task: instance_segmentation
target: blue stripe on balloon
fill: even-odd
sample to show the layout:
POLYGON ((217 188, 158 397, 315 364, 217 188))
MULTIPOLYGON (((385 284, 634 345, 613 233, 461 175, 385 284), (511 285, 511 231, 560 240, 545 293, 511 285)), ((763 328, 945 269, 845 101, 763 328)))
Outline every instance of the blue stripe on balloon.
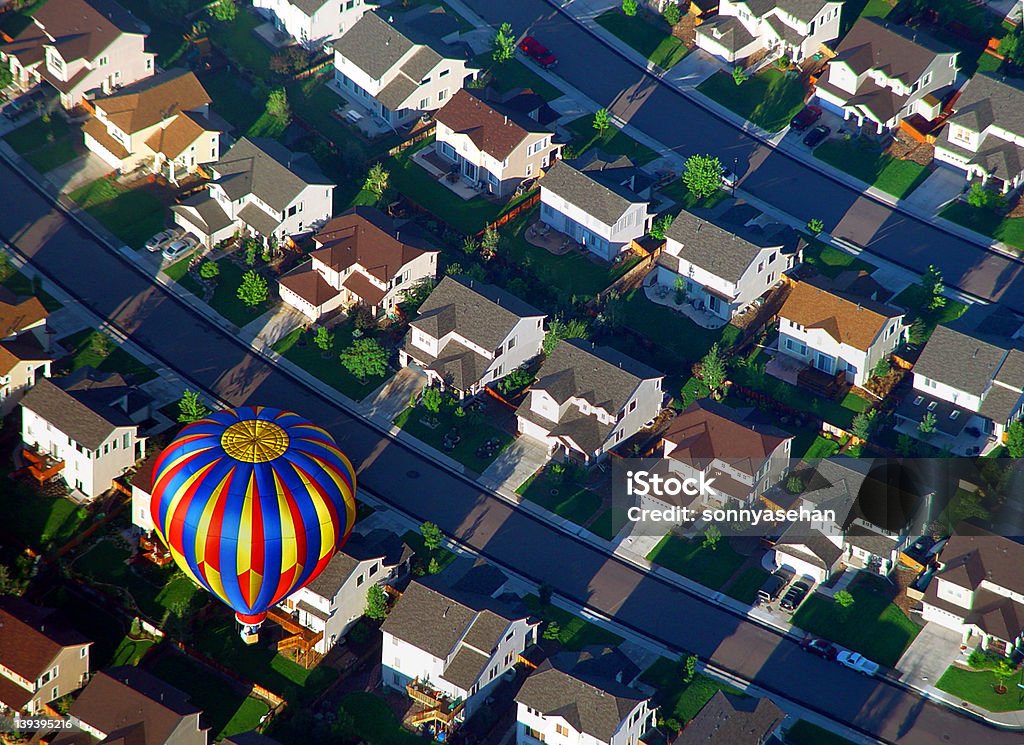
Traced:
POLYGON ((253 568, 262 575, 261 583, 252 607, 269 607, 274 599, 274 594, 280 581, 282 569, 281 563, 282 559, 280 523, 278 517, 279 508, 276 497, 277 489, 274 477, 274 468, 270 462, 260 463, 256 468, 257 497, 263 516, 261 523, 264 537, 263 554, 263 563, 253 568))

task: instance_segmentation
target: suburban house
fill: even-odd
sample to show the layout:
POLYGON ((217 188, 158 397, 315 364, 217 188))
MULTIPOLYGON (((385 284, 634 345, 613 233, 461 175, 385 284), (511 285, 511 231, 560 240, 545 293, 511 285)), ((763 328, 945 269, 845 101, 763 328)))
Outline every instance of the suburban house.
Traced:
POLYGON ((923 600, 923 619, 963 634, 963 643, 1009 656, 1024 646, 1024 577, 1019 570, 1024 558, 1024 546, 1011 539, 972 528, 969 535, 956 530, 939 555, 940 568, 927 587, 923 600))
POLYGON ((531 385, 525 399, 516 411, 519 433, 544 443, 550 451, 558 451, 566 458, 588 465, 604 458, 608 451, 636 433, 661 413, 664 394, 662 387, 663 374, 609 347, 595 347, 575 340, 563 340, 558 343, 541 365, 536 382, 531 385))
POLYGON ((655 281, 669 292, 683 288, 687 301, 695 308, 718 318, 723 325, 740 311, 748 307, 776 285, 784 273, 799 263, 803 244, 793 230, 777 225, 770 225, 765 228, 743 225, 726 228, 710 222, 683 209, 667 229, 665 250, 658 257, 655 281))
POLYGON ((863 386, 879 362, 888 358, 906 337, 905 312, 901 309, 875 301, 825 289, 808 282, 795 282, 779 313, 779 329, 778 348, 780 354, 824 375, 857 386, 863 386))
MULTIPOLYGON (((751 506, 767 491, 781 482, 788 472, 793 436, 777 428, 745 421, 738 411, 719 403, 705 399, 694 403, 674 418, 662 436, 662 455, 667 461, 669 471, 681 478, 697 478, 702 472, 706 479, 714 479, 713 494, 703 495, 706 506, 715 508, 751 506)), ((652 509, 665 506, 651 504, 652 509)))
POLYGON ((841 115, 847 120, 855 120, 858 126, 869 126, 879 134, 895 128, 902 119, 917 115, 926 121, 934 120, 940 113, 945 100, 951 95, 957 80, 957 51, 946 47, 925 34, 875 17, 859 18, 836 49, 836 56, 829 61, 825 75, 817 84, 817 97, 822 106, 841 115))
POLYGON ((88 679, 90 669, 89 650, 92 642, 64 625, 51 609, 35 606, 15 596, 0 596, 0 711, 23 712, 30 715, 41 714, 43 706, 82 687, 88 679))
POLYGON ((436 277, 438 250, 425 240, 414 224, 398 227, 395 221, 375 208, 360 206, 349 210, 325 224, 313 238, 315 248, 310 255, 311 260, 282 275, 279 280, 279 290, 282 300, 316 322, 333 310, 362 304, 376 313, 394 314, 395 307, 418 282, 436 277))
POLYGON ((460 397, 475 395, 488 383, 494 383, 541 353, 544 336, 544 314, 515 296, 494 286, 446 275, 420 307, 400 350, 400 361, 403 366, 413 364, 424 369, 429 379, 457 393, 460 397))
MULTIPOLYGON (((139 668, 132 666, 123 666, 97 672, 71 707, 68 718, 77 728, 106 743, 164 743, 176 745, 208 745, 208 728, 203 728, 200 723, 201 710, 190 702, 188 695, 139 668)), ((57 738, 52 745, 61 745, 61 740, 57 738)), ((75 736, 69 731, 69 740, 75 736)))
POLYGON ((365 13, 389 0, 360 0, 254 0, 253 7, 258 13, 272 22, 277 30, 290 36, 305 47, 317 50, 330 40, 338 38, 354 25, 365 13))
POLYGON ((820 52, 825 46, 840 36, 840 17, 843 4, 842 0, 770 0, 764 3, 753 0, 720 0, 717 15, 696 26, 695 42, 699 48, 730 63, 740 61, 761 50, 766 50, 775 58, 787 57, 796 64, 820 52))
POLYGON ((290 615, 301 625, 319 635, 313 650, 323 655, 342 639, 364 614, 370 587, 383 584, 404 576, 408 569, 412 551, 395 533, 382 529, 376 529, 366 534, 352 533, 344 546, 331 560, 325 570, 311 582, 283 600, 278 607, 290 615))
POLYGON ((144 455, 146 438, 139 435, 139 425, 150 418, 150 397, 128 383, 117 373, 102 374, 86 366, 61 379, 40 378, 21 400, 23 457, 31 474, 41 482, 60 475, 71 489, 93 499, 111 488, 113 480, 132 468, 144 455))
POLYGON ((741 696, 732 695, 719 690, 686 725, 684 731, 674 740, 674 745, 716 745, 726 743, 730 745, 768 745, 776 741, 773 737, 787 715, 771 699, 747 695, 741 696))
POLYGON ((1 60, 7 63, 17 86, 26 90, 45 80, 58 91, 61 105, 68 110, 99 94, 108 94, 115 89, 154 75, 156 54, 146 51, 147 26, 114 0, 58 0, 41 5, 31 16, 31 22, 8 44, 0 48, 1 60))
POLYGON ((576 665, 577 655, 560 653, 546 660, 530 673, 515 697, 517 708, 516 745, 538 745, 542 743, 563 743, 567 745, 636 745, 654 725, 655 711, 650 705, 650 697, 627 685, 629 681, 588 672, 586 662, 576 665))
POLYGON ((502 676, 516 665, 525 650, 536 642, 539 621, 524 611, 513 610, 482 594, 436 590, 414 579, 399 598, 382 626, 382 681, 385 686, 405 692, 418 705, 411 718, 411 724, 432 724, 441 731, 449 731, 474 713, 487 698, 502 676))
POLYGON ((50 341, 46 321, 48 313, 37 297, 20 298, 5 288, 0 287, 0 417, 10 414, 21 399, 27 389, 36 383, 40 378, 49 376, 54 357, 50 352, 50 341))
POLYGON ((280 741, 254 731, 249 731, 242 733, 232 735, 221 740, 219 745, 281 745, 280 741))
POLYGON ((475 78, 478 70, 468 65, 466 48, 448 43, 459 34, 458 24, 443 8, 426 5, 402 14, 393 14, 380 10, 367 12, 334 43, 334 87, 343 96, 395 131, 424 114, 439 109, 470 80, 475 78))
POLYGON ((298 234, 312 232, 332 215, 335 184, 325 177, 311 157, 303 152, 293 153, 275 141, 263 138, 242 138, 236 142, 220 160, 207 166, 212 178, 205 190, 172 206, 176 223, 199 237, 204 245, 210 248, 240 232, 250 234, 269 247, 298 234))
POLYGON ((989 340, 945 326, 937 326, 913 368, 913 387, 894 412, 901 423, 896 429, 918 438, 925 438, 937 447, 950 449, 955 454, 973 455, 986 453, 1001 444, 1007 427, 1024 415, 1024 351, 997 340, 989 340), (928 434, 921 432, 920 425, 928 414, 934 426, 928 434))
POLYGON ((173 183, 196 170, 200 165, 217 161, 220 156, 220 139, 223 126, 211 120, 209 106, 211 99, 192 72, 179 69, 161 73, 93 101, 94 116, 83 125, 85 146, 113 168, 127 173, 139 167, 146 167, 154 173, 164 175, 173 183))
POLYGON ((965 171, 968 180, 979 177, 985 185, 991 180, 997 181, 1003 194, 1024 184, 1024 90, 1019 83, 987 73, 977 73, 966 85, 954 105, 955 113, 947 119, 947 125, 935 145, 935 158, 965 171))
POLYGON ((571 162, 559 161, 549 169, 540 183, 541 206, 540 221, 552 229, 567 236, 588 251, 606 261, 612 261, 650 230, 653 214, 649 213, 651 180, 626 157, 610 160, 585 156, 571 162))
POLYGON ((554 142, 553 131, 515 109, 485 102, 467 89, 459 89, 436 113, 435 152, 452 164, 452 169, 464 181, 481 190, 499 197, 511 196, 524 180, 537 177, 559 156, 561 145, 554 142))

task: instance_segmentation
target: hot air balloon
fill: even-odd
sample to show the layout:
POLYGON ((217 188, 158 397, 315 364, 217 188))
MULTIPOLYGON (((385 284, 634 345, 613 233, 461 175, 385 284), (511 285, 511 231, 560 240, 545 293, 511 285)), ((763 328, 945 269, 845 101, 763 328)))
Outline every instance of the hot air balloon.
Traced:
POLYGON ((294 413, 265 407, 244 407, 216 412, 186 426, 160 454, 155 464, 151 508, 156 533, 168 548, 178 568, 234 610, 246 642, 253 642, 268 609, 318 576, 347 539, 355 519, 355 471, 330 434, 294 413))

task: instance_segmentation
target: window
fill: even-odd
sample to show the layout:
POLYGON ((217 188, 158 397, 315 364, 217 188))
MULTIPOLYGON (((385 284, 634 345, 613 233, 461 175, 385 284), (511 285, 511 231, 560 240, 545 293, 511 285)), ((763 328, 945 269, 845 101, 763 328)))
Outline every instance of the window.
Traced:
POLYGON ((292 206, 288 208, 287 216, 294 216, 297 212, 297 205, 292 205, 292 206))
POLYGON ((513 635, 514 632, 511 631, 506 635, 505 640, 506 642, 512 639, 513 635))
POLYGON ((628 407, 628 412, 633 412, 637 407, 637 402, 634 398, 630 403, 628 407))
POLYGON ((510 350, 515 347, 516 343, 516 337, 512 336, 508 341, 508 350, 510 350))
POLYGON ((88 652, 88 648, 83 646, 80 651, 80 658, 84 658, 86 657, 88 652))
POLYGON ((359 575, 357 578, 357 586, 361 586, 363 583, 365 579, 365 575, 359 575))
POLYGON ((526 176, 532 176, 533 170, 533 164, 528 164, 526 168, 526 176))
POLYGON ((765 262, 764 261, 760 262, 759 262, 757 270, 759 273, 763 271, 765 267, 765 262))
POLYGON ((429 105, 429 101, 430 101, 429 97, 425 97, 420 100, 419 105, 419 109, 427 109, 429 105))
POLYGON ((557 734, 564 736, 568 736, 568 728, 560 724, 556 724, 555 729, 557 734))
POLYGON ((960 414, 960 410, 955 410, 949 414, 949 419, 954 420, 958 418, 960 414))
POLYGON ((123 436, 123 447, 126 449, 130 447, 130 433, 125 432, 123 436))
POLYGON ((446 76, 449 74, 449 70, 445 69, 446 70, 443 70, 438 73, 438 77, 441 78, 446 76))
POLYGON ((927 407, 928 411, 932 411, 936 408, 937 404, 937 402, 933 401, 929 403, 927 407))
POLYGON ((110 447, 109 443, 105 443, 103 447, 103 453, 105 456, 108 452, 109 454, 110 447))
POLYGON ((447 99, 448 91, 447 89, 442 89, 444 90, 439 91, 437 97, 439 102, 443 101, 447 99))
POLYGON ((778 253, 777 252, 773 252, 768 258, 768 262, 771 263, 775 261, 777 257, 778 253))
POLYGON ((923 396, 918 395, 920 396, 916 396, 913 402, 913 405, 918 406, 922 404, 924 400, 923 396))
POLYGON ((102 56, 99 58, 98 65, 100 66, 104 66, 108 63, 108 59, 106 56, 102 56))

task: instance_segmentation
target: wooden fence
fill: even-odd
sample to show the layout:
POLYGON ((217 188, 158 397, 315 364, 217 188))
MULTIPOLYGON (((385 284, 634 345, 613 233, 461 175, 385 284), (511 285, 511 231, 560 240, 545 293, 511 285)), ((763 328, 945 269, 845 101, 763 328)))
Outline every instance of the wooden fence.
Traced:
POLYGON ((432 123, 430 125, 387 151, 386 157, 392 157, 403 152, 408 149, 433 136, 436 130, 436 124, 432 123))
POLYGON ((537 205, 540 201, 540 192, 538 188, 533 193, 507 212, 500 216, 476 234, 477 240, 481 239, 485 232, 489 229, 496 229, 506 224, 537 205))

